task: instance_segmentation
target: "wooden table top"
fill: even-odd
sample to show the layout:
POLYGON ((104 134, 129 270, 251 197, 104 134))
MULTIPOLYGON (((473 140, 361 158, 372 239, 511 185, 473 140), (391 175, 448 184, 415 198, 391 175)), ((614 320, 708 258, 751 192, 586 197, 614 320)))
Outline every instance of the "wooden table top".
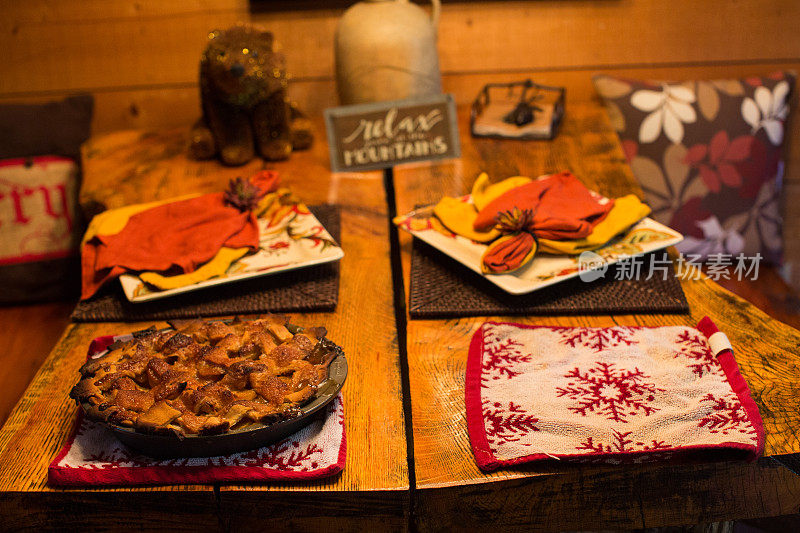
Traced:
MULTIPOLYGON (((227 484, 62 490, 46 486, 46 467, 63 444, 73 423, 77 407, 67 397, 90 340, 96 336, 135 330, 146 324, 107 323, 70 325, 0 432, 0 508, 9 528, 123 527, 133 525, 155 529, 241 528, 344 529, 386 528, 391 530, 481 527, 566 529, 631 528, 793 513, 800 507, 800 479, 767 457, 755 463, 708 463, 683 466, 572 467, 525 467, 484 474, 476 467, 469 448, 464 416, 463 388, 467 343, 479 324, 490 317, 444 320, 412 320, 400 315, 401 339, 396 328, 392 278, 398 267, 408 287, 411 238, 399 232, 399 265, 391 263, 389 214, 436 201, 443 195, 466 193, 481 169, 494 178, 569 169, 608 197, 639 191, 601 107, 570 103, 561 133, 552 143, 478 140, 469 137, 465 109, 459 109, 463 156, 458 160, 394 168, 393 179, 396 204, 388 209, 382 173, 330 174, 321 120, 313 150, 294 154, 289 161, 271 165, 306 203, 339 203, 342 207, 342 261, 339 304, 334 313, 303 314, 296 322, 324 325, 349 356, 350 372, 345 389, 348 464, 340 476, 310 484, 231 485, 227 484), (413 438, 407 447, 401 386, 405 378, 409 391, 413 438)), ((706 279, 683 283, 692 312, 685 315, 634 315, 513 317, 522 323, 595 326, 690 324, 708 313, 729 336, 737 351, 737 359, 759 405, 767 430, 766 455, 799 453, 800 385, 796 384, 799 332, 774 320, 706 279)), ((185 159, 186 131, 153 133, 121 132, 96 138, 85 146, 81 204, 91 211, 188 193, 221 190, 229 179, 262 168, 261 160, 236 170, 185 159)))
MULTIPOLYGON (((47 486, 47 466, 65 442, 78 409, 68 395, 92 337, 138 330, 151 323, 106 323, 70 325, 0 432, 0 511, 11 528, 34 525, 49 528, 89 527, 118 528, 133 523, 155 528, 198 529, 205 526, 237 529, 250 526, 314 530, 343 527, 363 529, 377 524, 395 530, 406 528, 410 498, 407 455, 389 253, 389 230, 383 172, 330 174, 326 148, 321 123, 313 149, 294 154, 289 161, 266 165, 279 171, 284 182, 308 204, 337 203, 341 206, 342 245, 345 255, 341 262, 339 305, 335 312, 292 315, 295 324, 326 326, 330 338, 343 347, 349 362, 349 375, 343 391, 346 411, 347 463, 341 475, 312 483, 228 484, 65 490, 47 486)), ((232 176, 247 176, 264 165, 261 160, 237 169, 225 169, 215 163, 190 161, 179 151, 162 147, 182 146, 185 131, 143 135, 139 132, 121 132, 95 139, 86 146, 84 165, 86 201, 108 207, 175 196, 192 191, 207 192, 224 189, 232 176)))
MULTIPOLYGON (((690 314, 517 317, 488 317, 434 320, 407 320, 407 346, 413 433, 413 458, 416 481, 415 509, 421 523, 457 524, 468 523, 486 527, 537 525, 555 529, 634 528, 796 512, 800 504, 800 478, 765 458, 754 464, 719 463, 684 466, 569 467, 554 466, 502 469, 486 475, 477 468, 470 448, 465 422, 464 383, 467 350, 472 335, 485 320, 504 320, 529 324, 570 326, 659 325, 693 325, 709 314, 735 346, 737 360, 759 406, 767 430, 765 455, 800 453, 800 384, 798 380, 800 332, 771 318, 708 279, 682 282, 691 310, 690 314)), ((480 172, 485 170, 494 181, 517 175, 535 176, 569 169, 590 187, 611 198, 640 191, 602 108, 598 104, 569 104, 561 133, 552 142, 479 139, 471 138, 465 109, 458 114, 463 156, 459 160, 394 167, 393 174, 397 214, 403 214, 419 206, 437 202, 443 195, 466 195, 480 172)), ((400 230, 399 239, 407 300, 410 275, 411 236, 400 230)))

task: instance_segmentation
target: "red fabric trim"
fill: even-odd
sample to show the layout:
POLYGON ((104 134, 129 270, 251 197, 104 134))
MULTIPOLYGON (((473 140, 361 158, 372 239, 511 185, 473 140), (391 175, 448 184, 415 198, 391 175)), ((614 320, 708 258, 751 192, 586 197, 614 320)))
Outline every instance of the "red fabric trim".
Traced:
POLYGON ((38 156, 27 158, 15 158, 0 160, 0 168, 11 166, 25 166, 28 162, 32 162, 34 164, 44 164, 56 162, 70 162, 75 163, 75 160, 67 157, 52 155, 47 155, 43 156, 38 156))
POLYGON ((559 460, 571 463, 593 463, 592 459, 602 459, 603 464, 611 461, 628 464, 635 464, 643 456, 653 455, 655 460, 662 454, 668 455, 670 459, 680 460, 696 452, 719 450, 729 451, 734 450, 739 450, 743 452, 752 453, 753 447, 745 444, 732 442, 712 445, 692 445, 681 447, 664 448, 655 451, 641 450, 626 452, 597 452, 578 454, 558 454, 550 455, 538 453, 507 460, 497 460, 492 455, 492 462, 485 468, 478 464, 482 470, 489 472, 505 466, 512 466, 535 461, 550 460, 559 460))
MULTIPOLYGON (((303 472, 271 470, 266 468, 247 466, 198 466, 194 467, 184 466, 121 467, 95 470, 88 470, 56 466, 68 452, 74 439, 74 434, 83 416, 79 415, 73 433, 64 449, 48 468, 48 480, 51 484, 63 486, 110 485, 182 484, 202 484, 218 482, 262 481, 267 480, 299 480, 316 479, 333 475, 343 471, 343 461, 321 469, 303 472)), ((342 454, 340 449, 340 459, 342 454)))
MULTIPOLYGON (((746 381, 741 374, 733 352, 727 349, 715 355, 723 370, 731 387, 736 394, 745 410, 749 420, 756 431, 757 439, 757 447, 747 459, 753 461, 763 454, 765 439, 765 428, 757 405, 753 399, 752 394, 746 381)), ((720 330, 710 318, 706 316, 698 323, 697 327, 707 338, 720 330)))
MULTIPOLYGON (((697 452, 720 450, 739 450, 747 453, 747 461, 755 461, 763 452, 765 433, 762 419, 745 380, 741 375, 731 351, 727 349, 717 357, 732 388, 739 398, 757 434, 757 446, 734 442, 706 445, 695 445, 667 448, 656 450, 641 450, 629 452, 566 454, 549 455, 541 453, 536 453, 508 460, 499 460, 492 453, 486 437, 480 392, 481 384, 483 341, 483 330, 486 325, 508 325, 525 329, 553 328, 546 326, 490 321, 483 324, 473 335, 469 347, 465 380, 465 395, 467 426, 470 443, 477 465, 483 470, 489 472, 504 466, 512 466, 534 461, 556 459, 571 462, 589 462, 593 459, 599 458, 627 463, 633 463, 642 456, 653 455, 655 459, 661 454, 667 454, 672 459, 679 459, 697 452)), ((707 337, 718 331, 710 317, 705 317, 697 324, 697 329, 707 337)), ((628 326, 637 329, 649 329, 641 326, 628 326)))
POLYGON ((119 336, 106 335, 106 336, 97 337, 91 341, 88 351, 87 358, 91 357, 101 352, 106 350, 119 336))
POLYGON ((465 396, 467 428, 474 457, 479 467, 484 470, 494 470, 502 464, 496 460, 491 451, 486 436, 482 410, 481 389, 481 367, 483 348, 483 331, 486 324, 479 327, 472 337, 469 348, 465 378, 465 396))
POLYGON ((77 256, 76 252, 72 250, 65 250, 61 251, 36 254, 25 254, 17 256, 0 259, 0 266, 10 265, 57 259, 60 259, 72 256, 77 256))
MULTIPOLYGON (((341 424, 342 438, 337 458, 337 462, 320 469, 308 471, 284 471, 252 466, 172 466, 124 467, 90 470, 58 466, 59 462, 69 453, 83 418, 83 413, 79 411, 72 430, 66 442, 48 468, 48 483, 60 486, 174 484, 254 481, 293 480, 304 480, 324 478, 340 473, 346 464, 347 443, 345 425, 341 424)), ((113 342, 123 336, 114 336, 108 335, 95 338, 91 341, 88 351, 88 358, 107 349, 113 342)), ((342 404, 342 417, 346 410, 342 404)))
POLYGON ((62 447, 62 448, 55 458, 48 467, 48 482, 51 482, 54 469, 63 470, 62 468, 56 466, 68 453, 76 436, 77 431, 80 426, 82 416, 82 412, 79 410, 77 417, 66 443, 62 447))
POLYGON ((342 403, 342 441, 340 447, 339 453, 337 458, 337 462, 329 468, 335 467, 339 470, 330 474, 324 474, 327 475, 331 475, 334 473, 341 472, 344 468, 346 463, 347 441, 347 435, 345 423, 344 418, 345 412, 345 406, 343 401, 342 403))

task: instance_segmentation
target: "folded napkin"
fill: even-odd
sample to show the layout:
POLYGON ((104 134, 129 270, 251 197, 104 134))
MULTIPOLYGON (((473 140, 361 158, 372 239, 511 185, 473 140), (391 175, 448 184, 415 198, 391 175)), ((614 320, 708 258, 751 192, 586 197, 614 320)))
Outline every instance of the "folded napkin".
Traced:
POLYGON ((468 356, 465 393, 468 431, 476 462, 483 471, 537 460, 556 459, 606 463, 638 462, 696 457, 724 459, 736 457, 754 460, 763 452, 764 429, 757 407, 740 372, 726 338, 707 316, 695 328, 675 326, 653 328, 618 326, 605 328, 528 326, 519 324, 486 322, 472 337, 468 356))
POLYGON ((485 172, 476 179, 469 197, 458 198, 444 197, 434 208, 434 215, 448 231, 488 246, 481 259, 481 270, 488 274, 499 274, 512 272, 528 264, 539 250, 546 253, 575 255, 585 251, 599 248, 649 214, 651 210, 633 194, 614 200, 604 199, 592 193, 571 173, 564 172, 541 177, 536 180, 521 176, 511 177, 491 185, 485 172))
MULTIPOLYGON (((224 248, 237 250, 235 254, 229 253, 223 259, 229 259, 234 255, 239 257, 258 248, 259 232, 255 215, 250 210, 231 205, 228 194, 222 192, 195 196, 183 197, 175 200, 128 206, 99 214, 91 221, 81 249, 82 273, 82 299, 91 298, 103 284, 129 271, 153 271, 172 274, 193 272, 201 265, 217 257, 216 268, 210 269, 211 275, 220 270, 220 250, 224 248)), ((276 173, 264 177, 261 172, 249 180, 264 194, 277 188, 278 181, 276 173)))
POLYGON ((492 273, 496 274, 515 271, 531 261, 538 248, 537 240, 532 233, 522 231, 514 234, 503 236, 492 243, 482 256, 482 270, 486 273, 492 273))
MULTIPOLYGON (((155 459, 139 454, 123 445, 101 424, 78 415, 74 431, 48 468, 48 480, 51 485, 67 486, 170 484, 318 479, 336 474, 343 470, 346 457, 346 436, 344 422, 344 407, 341 393, 328 407, 325 413, 307 426, 278 443, 252 450, 224 456, 197 458, 155 459)), ((105 349, 115 339, 109 336, 95 339, 90 347, 90 355, 105 349)))
POLYGON ((588 250, 594 250, 603 246, 612 239, 632 226, 650 214, 651 209, 640 201, 634 194, 614 199, 614 205, 602 221, 597 223, 590 234, 586 238, 571 240, 553 240, 543 238, 539 239, 539 248, 541 252, 559 255, 576 255, 588 250))
POLYGON ((605 217, 613 206, 613 201, 602 201, 594 196, 575 176, 568 172, 556 173, 510 189, 493 200, 480 210, 473 224, 475 231, 487 231, 500 223, 502 214, 517 210, 531 210, 531 216, 524 229, 534 234, 539 238, 558 240, 579 239, 587 237, 595 225, 605 217))
POLYGON ((533 182, 531 178, 524 176, 516 176, 508 178, 496 183, 491 183, 489 179, 488 174, 484 172, 479 175, 472 186, 471 196, 474 207, 479 211, 483 210, 488 204, 508 191, 515 188, 533 182))

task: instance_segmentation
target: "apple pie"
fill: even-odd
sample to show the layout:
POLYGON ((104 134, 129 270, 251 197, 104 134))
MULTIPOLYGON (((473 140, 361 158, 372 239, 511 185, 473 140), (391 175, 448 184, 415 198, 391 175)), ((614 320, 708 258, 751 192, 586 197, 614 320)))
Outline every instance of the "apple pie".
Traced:
POLYGON ((297 416, 300 407, 314 397, 318 388, 328 377, 328 365, 341 352, 340 348, 325 337, 326 330, 320 327, 303 329, 288 325, 285 317, 271 316, 263 319, 247 321, 185 321, 168 330, 151 329, 135 333, 132 339, 114 343, 105 354, 84 364, 80 370, 82 378, 69 395, 81 404, 90 418, 145 433, 189 435, 214 435, 256 424, 267 424, 297 416))

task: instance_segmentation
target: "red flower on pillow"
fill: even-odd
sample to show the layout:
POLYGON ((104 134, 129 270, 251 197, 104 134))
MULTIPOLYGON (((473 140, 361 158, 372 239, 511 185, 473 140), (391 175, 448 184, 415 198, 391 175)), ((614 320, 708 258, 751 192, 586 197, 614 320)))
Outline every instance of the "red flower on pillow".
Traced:
POLYGON ((697 223, 698 221, 705 220, 712 216, 712 213, 703 206, 703 197, 693 197, 687 201, 676 210, 669 222, 669 226, 687 236, 691 236, 699 239, 704 237, 703 230, 697 223))
POLYGON ((741 198, 754 199, 764 183, 781 176, 782 172, 779 168, 781 161, 780 149, 766 144, 756 137, 751 144, 748 158, 736 165, 743 178, 743 185, 737 190, 741 198))
POLYGON ((748 135, 738 137, 731 142, 726 131, 722 130, 715 134, 708 145, 696 144, 688 150, 685 162, 691 166, 698 169, 701 177, 706 186, 713 192, 720 192, 722 183, 732 188, 742 186, 742 176, 736 165, 744 161, 749 157, 755 138, 748 135))

